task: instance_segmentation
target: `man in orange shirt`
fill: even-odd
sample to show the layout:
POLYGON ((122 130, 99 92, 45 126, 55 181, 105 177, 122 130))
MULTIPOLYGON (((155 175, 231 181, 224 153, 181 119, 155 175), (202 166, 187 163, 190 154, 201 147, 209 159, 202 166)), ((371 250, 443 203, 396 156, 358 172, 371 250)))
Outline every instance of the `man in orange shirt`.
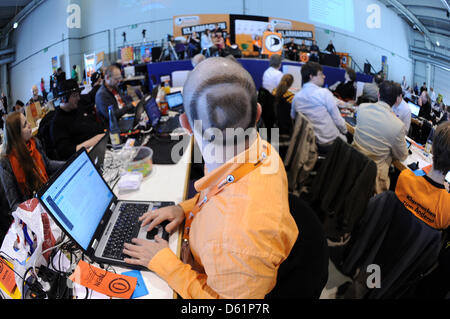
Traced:
POLYGON ((132 258, 124 259, 127 263, 145 266, 160 276, 183 298, 243 298, 248 299, 263 298, 275 287, 278 268, 289 254, 298 236, 298 229, 289 211, 287 179, 283 164, 276 150, 259 136, 256 130, 256 124, 261 114, 261 107, 257 102, 256 88, 250 74, 238 64, 223 58, 210 58, 198 65, 190 74, 183 91, 186 113, 180 118, 184 128, 195 136, 205 161, 206 175, 195 184, 198 195, 178 205, 145 214, 142 219, 144 225, 149 225, 149 230, 167 219, 170 223, 165 228, 170 233, 185 221, 183 262, 168 247, 168 242, 156 237, 154 242, 133 239, 133 244, 126 244, 124 253, 132 258))
POLYGON ((445 188, 445 176, 450 170, 450 122, 446 122, 438 126, 435 132, 432 145, 433 165, 429 173, 425 176, 419 177, 409 170, 404 170, 400 175, 398 179, 395 192, 400 201, 402 201, 406 208, 417 217, 433 228, 440 229, 447 229, 450 225, 450 195, 445 188))

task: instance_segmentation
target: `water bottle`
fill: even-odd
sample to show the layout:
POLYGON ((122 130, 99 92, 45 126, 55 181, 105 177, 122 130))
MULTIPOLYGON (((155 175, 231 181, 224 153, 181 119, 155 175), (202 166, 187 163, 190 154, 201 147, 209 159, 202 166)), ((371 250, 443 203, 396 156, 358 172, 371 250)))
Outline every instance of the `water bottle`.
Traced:
POLYGON ((424 150, 426 154, 427 155, 431 153, 432 144, 432 140, 430 139, 428 139, 425 146, 424 150))
POLYGON ((109 132, 112 145, 114 149, 120 145, 120 129, 116 118, 113 111, 113 107, 112 105, 108 107, 109 119, 109 132))

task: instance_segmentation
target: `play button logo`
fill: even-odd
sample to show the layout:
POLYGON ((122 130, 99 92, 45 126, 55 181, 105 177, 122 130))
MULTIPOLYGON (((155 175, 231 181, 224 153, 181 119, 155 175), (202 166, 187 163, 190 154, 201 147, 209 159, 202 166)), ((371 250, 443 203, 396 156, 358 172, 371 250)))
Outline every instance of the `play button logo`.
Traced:
POLYGON ((282 48, 282 40, 280 36, 276 34, 269 34, 265 39, 265 43, 266 49, 272 52, 279 52, 282 48))

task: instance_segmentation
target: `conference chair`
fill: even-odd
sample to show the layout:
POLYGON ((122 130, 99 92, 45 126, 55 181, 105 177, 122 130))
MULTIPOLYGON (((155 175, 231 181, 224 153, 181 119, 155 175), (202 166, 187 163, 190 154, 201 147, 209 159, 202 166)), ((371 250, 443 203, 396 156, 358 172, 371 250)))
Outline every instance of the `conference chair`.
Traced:
POLYGON ((287 259, 280 265, 277 276, 277 281, 274 288, 266 297, 266 299, 318 299, 328 280, 328 270, 329 256, 327 244, 324 232, 321 224, 316 214, 306 202, 297 196, 289 194, 289 204, 290 210, 299 230, 299 235, 287 259))
POLYGON ((328 238, 332 241, 334 246, 338 243, 344 245, 352 231, 354 225, 360 217, 365 212, 369 199, 373 196, 375 187, 375 180, 377 173, 377 167, 375 162, 338 137, 333 144, 332 148, 327 154, 325 160, 321 164, 313 181, 310 190, 309 199, 313 208, 319 215, 319 217, 324 224, 325 232, 328 238))
POLYGON ((442 243, 441 238, 441 232, 429 226, 410 212, 392 191, 386 191, 370 199, 367 209, 354 231, 345 253, 341 269, 344 274, 354 279, 352 284, 340 296, 345 299, 394 299, 403 297, 416 282, 434 269, 437 264, 442 243), (373 286, 368 288, 368 283, 373 286))
POLYGON ((190 71, 186 70, 181 70, 183 71, 176 71, 172 72, 171 79, 172 77, 172 87, 183 87, 190 71))
POLYGON ((316 165, 318 158, 317 146, 313 127, 311 123, 301 112, 297 112, 295 124, 292 130, 291 136, 286 154, 283 158, 287 173, 289 191, 295 194, 300 194, 308 191, 310 176, 316 165))

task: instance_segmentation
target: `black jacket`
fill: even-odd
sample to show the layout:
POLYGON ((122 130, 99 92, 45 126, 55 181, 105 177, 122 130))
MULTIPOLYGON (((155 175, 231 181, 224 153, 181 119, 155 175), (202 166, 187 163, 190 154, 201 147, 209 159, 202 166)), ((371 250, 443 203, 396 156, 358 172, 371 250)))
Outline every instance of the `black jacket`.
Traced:
POLYGON ((311 190, 311 195, 314 206, 319 208, 322 212, 322 218, 325 225, 325 231, 328 237, 338 237, 351 232, 355 223, 365 211, 370 197, 374 194, 375 180, 377 173, 377 168, 375 162, 367 157, 339 138, 337 138, 328 154, 326 159, 321 165, 314 180, 311 190))

